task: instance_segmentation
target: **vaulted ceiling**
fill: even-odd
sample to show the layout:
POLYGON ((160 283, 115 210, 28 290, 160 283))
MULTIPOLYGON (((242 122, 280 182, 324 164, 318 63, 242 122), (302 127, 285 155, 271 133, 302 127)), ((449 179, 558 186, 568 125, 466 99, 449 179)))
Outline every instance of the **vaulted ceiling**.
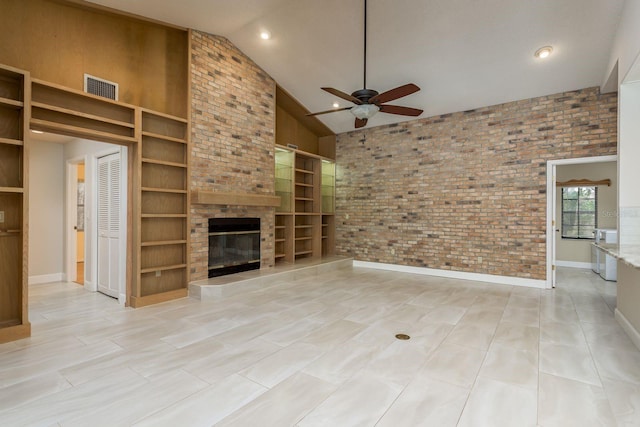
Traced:
MULTIPOLYGON (((409 82, 417 84, 422 91, 390 103, 424 109, 421 118, 582 88, 602 85, 611 70, 607 69, 610 49, 614 38, 624 0, 369 0, 368 24, 369 28, 367 86, 381 92, 409 82), (553 47, 553 54, 545 60, 534 58, 534 51, 547 44, 553 47)), ((363 0, 90 0, 94 3, 176 25, 225 36, 266 71, 286 90, 311 111, 329 110, 336 100, 345 108, 351 104, 321 90, 324 85, 350 93, 363 87, 363 0), (271 39, 263 40, 258 36, 264 29, 271 33, 271 39)), ((352 130, 354 119, 349 111, 317 116, 336 133, 352 130)), ((394 123, 412 118, 379 113, 369 121, 368 126, 394 123)))

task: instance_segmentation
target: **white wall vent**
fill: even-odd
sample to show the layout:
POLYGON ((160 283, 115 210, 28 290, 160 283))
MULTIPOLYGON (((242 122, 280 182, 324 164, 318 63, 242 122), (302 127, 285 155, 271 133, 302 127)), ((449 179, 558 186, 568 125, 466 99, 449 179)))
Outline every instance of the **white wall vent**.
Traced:
POLYGON ((88 74, 84 74, 84 91, 87 93, 103 97, 114 100, 118 101, 118 84, 88 74))

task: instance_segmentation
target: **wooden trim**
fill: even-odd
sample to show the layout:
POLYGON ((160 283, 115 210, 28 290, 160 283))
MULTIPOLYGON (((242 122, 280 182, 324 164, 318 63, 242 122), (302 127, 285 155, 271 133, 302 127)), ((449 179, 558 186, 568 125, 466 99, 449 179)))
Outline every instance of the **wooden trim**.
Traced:
POLYGON ((19 101, 2 97, 0 97, 0 106, 6 107, 14 109, 20 109, 24 107, 23 101, 19 101))
POLYGON ((152 138, 164 140, 178 143, 187 144, 187 141, 183 139, 155 133, 146 131, 142 131, 142 136, 152 138))
POLYGON ((156 304, 173 300, 180 298, 184 298, 188 296, 188 289, 184 288, 183 289, 179 289, 162 293, 147 296, 143 296, 139 297, 133 296, 131 298, 131 306, 134 308, 138 308, 150 305, 156 304))
POLYGON ((115 134, 86 128, 62 124, 55 122, 32 118, 30 121, 31 129, 38 130, 65 135, 90 139, 120 145, 125 145, 134 144, 138 142, 135 137, 120 136, 115 134))
POLYGON ((135 135, 138 142, 135 151, 135 157, 131 163, 133 170, 133 179, 135 183, 133 190, 133 197, 135 209, 132 209, 133 219, 135 222, 136 233, 133 240, 132 257, 134 261, 132 275, 133 273, 131 288, 127 298, 127 304, 135 308, 135 299, 141 295, 141 253, 142 249, 141 245, 142 241, 142 191, 139 190, 142 188, 142 125, 142 115, 143 113, 141 108, 136 108, 134 115, 135 131, 135 135))
POLYGON ((69 115, 106 123, 133 129, 136 126, 132 123, 112 119, 102 116, 82 112, 71 109, 66 108, 40 102, 31 102, 32 107, 53 111, 69 115))
POLYGON ((0 187, 0 192, 13 193, 24 193, 24 189, 21 187, 0 187))
POLYGON ((296 153, 302 156, 313 158, 318 158, 316 159, 331 161, 329 162, 335 163, 335 159, 312 153, 307 152, 302 150, 296 149, 278 144, 275 144, 275 147, 280 150, 288 151, 296 153))
MULTIPOLYGON (((0 344, 1 344, 29 337, 31 334, 31 326, 29 322, 18 325, 5 327, 0 327, 0 344)), ((23 318, 25 317, 23 314, 23 318)))
POLYGON ((3 144, 14 145, 19 146, 23 146, 24 144, 22 140, 17 140, 13 139, 5 138, 0 137, 0 143, 3 144))
POLYGON ((58 84, 34 78, 30 78, 33 85, 34 84, 48 87, 73 94, 78 95, 87 99, 95 100, 96 101, 107 104, 111 104, 115 106, 128 108, 132 110, 139 108, 137 106, 119 101, 99 96, 75 89, 71 88, 58 84))
POLYGON ((280 207, 280 197, 278 196, 265 195, 241 193, 228 193, 198 190, 193 190, 191 193, 191 204, 198 204, 224 205, 245 206, 272 207, 280 207))
POLYGON ((606 179, 597 181, 586 179, 574 179, 568 181, 560 182, 556 182, 556 187, 570 187, 593 186, 598 186, 602 185, 611 186, 611 179, 606 179))

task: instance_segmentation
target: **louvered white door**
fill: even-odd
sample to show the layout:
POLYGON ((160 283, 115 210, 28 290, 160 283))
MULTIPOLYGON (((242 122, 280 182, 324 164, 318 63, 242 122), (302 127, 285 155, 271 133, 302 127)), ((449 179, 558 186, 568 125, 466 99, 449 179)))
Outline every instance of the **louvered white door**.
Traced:
POLYGON ((120 263, 118 253, 119 245, 120 223, 121 177, 121 160, 120 153, 116 153, 98 159, 98 261, 97 265, 98 291, 118 299, 119 291, 120 263))

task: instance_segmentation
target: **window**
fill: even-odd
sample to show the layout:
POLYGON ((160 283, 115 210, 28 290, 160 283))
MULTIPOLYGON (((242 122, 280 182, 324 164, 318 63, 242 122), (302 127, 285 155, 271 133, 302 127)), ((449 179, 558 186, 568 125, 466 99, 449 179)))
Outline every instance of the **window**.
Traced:
POLYGON ((594 239, 593 232, 597 225, 597 187, 562 187, 562 238, 579 239, 594 239))

